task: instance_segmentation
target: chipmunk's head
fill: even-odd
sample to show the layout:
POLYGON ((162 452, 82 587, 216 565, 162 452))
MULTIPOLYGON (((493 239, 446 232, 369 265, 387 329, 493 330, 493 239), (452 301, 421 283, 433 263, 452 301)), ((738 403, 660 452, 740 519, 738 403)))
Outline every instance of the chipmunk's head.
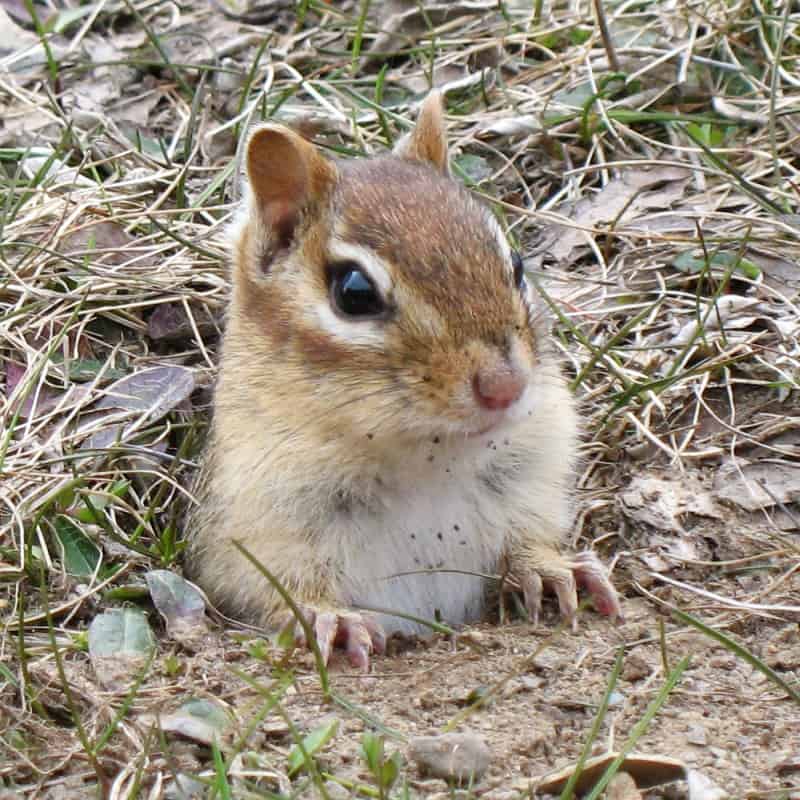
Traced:
POLYGON ((535 413, 538 387, 553 365, 543 365, 542 333, 519 255, 512 252, 493 214, 450 176, 441 97, 433 92, 423 104, 416 126, 388 156, 334 163, 292 130, 269 124, 254 131, 245 147, 249 195, 237 235, 232 320, 246 332, 254 359, 273 376, 270 386, 310 418, 333 416, 342 430, 371 437, 476 435, 535 413))

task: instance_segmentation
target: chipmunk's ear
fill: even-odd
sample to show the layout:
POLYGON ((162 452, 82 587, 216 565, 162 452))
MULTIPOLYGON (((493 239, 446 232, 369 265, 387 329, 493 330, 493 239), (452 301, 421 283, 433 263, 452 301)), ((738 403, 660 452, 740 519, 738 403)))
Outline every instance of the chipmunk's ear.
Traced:
POLYGON ((296 230, 304 212, 327 198, 337 180, 337 170, 333 163, 320 154, 316 148, 298 134, 285 127, 269 124, 256 129, 249 139, 246 149, 246 171, 251 193, 251 203, 266 227, 271 231, 273 240, 272 252, 289 247, 294 238, 296 230))
POLYGON ((423 101, 414 129, 400 140, 394 150, 395 154, 405 159, 426 162, 443 174, 449 174, 448 150, 442 93, 437 90, 432 90, 423 101))

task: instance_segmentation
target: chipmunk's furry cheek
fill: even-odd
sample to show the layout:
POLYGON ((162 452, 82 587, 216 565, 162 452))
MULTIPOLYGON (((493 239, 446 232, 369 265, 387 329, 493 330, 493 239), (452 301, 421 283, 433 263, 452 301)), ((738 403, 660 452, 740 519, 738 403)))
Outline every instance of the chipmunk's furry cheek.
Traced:
POLYGON ((267 335, 278 352, 282 351, 291 339, 292 333, 292 320, 289 306, 283 293, 272 287, 272 291, 265 290, 251 295, 251 303, 252 307, 249 313, 252 318, 257 318, 259 330, 267 335))
MULTIPOLYGON (((433 421, 437 420, 458 426, 466 419, 473 415, 474 409, 470 388, 473 372, 478 361, 471 345, 460 350, 442 349, 434 349, 426 363, 420 364, 410 372, 410 383, 415 395, 414 404, 433 421)), ((402 364, 397 364, 398 368, 402 370, 402 364)))
POLYGON ((297 348, 309 364, 323 367, 327 370, 333 370, 352 363, 358 354, 346 343, 330 335, 328 331, 305 327, 301 327, 296 331, 295 342, 297 348))
POLYGON ((285 339, 287 334, 286 327, 285 300, 279 287, 275 286, 273 282, 267 283, 259 273, 257 264, 259 252, 258 239, 259 232, 256 226, 249 224, 240 226, 233 241, 233 248, 236 254, 232 286, 232 306, 236 313, 249 323, 255 325, 259 331, 264 331, 274 340, 272 334, 279 328, 284 330, 280 336, 281 344, 285 339))

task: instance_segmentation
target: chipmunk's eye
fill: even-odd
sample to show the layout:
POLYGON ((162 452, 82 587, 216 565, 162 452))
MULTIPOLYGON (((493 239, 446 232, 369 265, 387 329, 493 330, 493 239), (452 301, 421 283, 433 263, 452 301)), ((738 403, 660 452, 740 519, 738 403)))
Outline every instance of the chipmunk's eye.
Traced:
POLYGON ((329 281, 332 303, 337 311, 348 317, 372 317, 381 315, 386 309, 385 303, 371 280, 365 272, 354 263, 346 263, 329 266, 329 281))
POLYGON ((514 284, 519 289, 523 289, 525 282, 525 275, 523 263, 521 256, 518 251, 511 251, 511 257, 513 272, 514 284))

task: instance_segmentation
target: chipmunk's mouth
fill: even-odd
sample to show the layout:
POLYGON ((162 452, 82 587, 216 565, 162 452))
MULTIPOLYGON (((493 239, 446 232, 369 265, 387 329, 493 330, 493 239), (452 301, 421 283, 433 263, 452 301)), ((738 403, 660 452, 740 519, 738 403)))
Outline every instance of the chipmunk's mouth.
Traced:
POLYGON ((466 426, 466 435, 468 439, 472 439, 480 437, 493 432, 499 428, 504 426, 511 421, 511 416, 504 410, 499 412, 491 412, 487 414, 481 414, 477 420, 474 420, 474 425, 466 426))

